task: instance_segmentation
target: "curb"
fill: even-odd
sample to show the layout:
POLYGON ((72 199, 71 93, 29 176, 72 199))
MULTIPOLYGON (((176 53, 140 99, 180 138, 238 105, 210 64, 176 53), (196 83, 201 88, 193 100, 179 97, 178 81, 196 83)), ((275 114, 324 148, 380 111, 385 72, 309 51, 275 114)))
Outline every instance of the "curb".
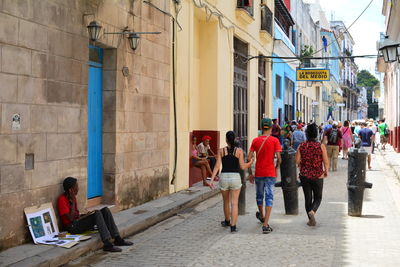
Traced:
MULTIPOLYGON (((201 202, 218 194, 218 189, 211 190, 207 187, 191 187, 191 188, 145 203, 142 205, 113 214, 121 236, 126 237, 139 233, 154 225, 175 215, 185 209, 192 207, 201 202)), ((46 250, 27 257, 13 262, 9 258, 7 263, 7 257, 11 258, 17 254, 27 250, 26 246, 38 246, 33 244, 24 245, 24 248, 15 247, 0 253, 0 265, 5 266, 15 266, 50 267, 63 265, 88 253, 100 249, 103 245, 98 234, 94 234, 91 239, 81 242, 74 247, 67 249, 56 247, 50 247, 46 250)))
POLYGON ((380 157, 381 155, 387 165, 392 169, 395 174, 398 180, 399 179, 400 181, 400 171, 393 166, 391 162, 392 161, 389 161, 386 157, 386 155, 381 152, 383 151, 379 151, 380 155, 380 157))

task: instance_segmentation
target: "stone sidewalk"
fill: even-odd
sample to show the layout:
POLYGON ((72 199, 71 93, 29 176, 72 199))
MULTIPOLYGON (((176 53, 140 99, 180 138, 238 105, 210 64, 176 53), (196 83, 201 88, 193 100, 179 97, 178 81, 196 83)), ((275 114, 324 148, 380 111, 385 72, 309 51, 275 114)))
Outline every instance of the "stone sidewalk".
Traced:
POLYGON ((379 150, 377 150, 377 153, 381 153, 380 154, 388 165, 391 167, 396 174, 399 179, 400 179, 400 153, 395 152, 392 146, 388 145, 386 145, 386 149, 385 151, 379 150))
MULTIPOLYGON (((120 231, 121 236, 126 237, 142 231, 153 225, 158 223, 178 213, 183 210, 191 207, 217 194, 219 190, 210 190, 210 188, 197 185, 186 190, 152 201, 136 207, 119 212, 113 215, 120 231)), ((30 266, 60 266, 87 253, 94 251, 102 247, 102 243, 98 234, 94 234, 90 240, 81 242, 77 245, 69 249, 43 245, 26 244, 6 250, 0 253, 0 266, 21 266, 25 267, 30 266)))
POLYGON ((303 207, 304 201, 302 190, 299 190, 299 215, 285 215, 281 188, 276 188, 273 212, 270 223, 274 230, 270 235, 261 234, 261 227, 254 215, 256 211, 254 185, 249 185, 247 189, 247 213, 238 220, 239 233, 233 234, 218 225, 223 216, 220 196, 209 199, 187 212, 180 214, 150 228, 144 232, 129 238, 136 243, 134 247, 124 248, 123 253, 109 254, 100 251, 86 257, 70 262, 67 266, 73 267, 82 266, 150 266, 284 266, 296 267, 301 266, 373 266, 400 266, 400 251, 397 244, 400 239, 400 183, 392 169, 386 164, 382 155, 378 152, 373 157, 372 166, 374 170, 366 172, 367 180, 373 183, 373 188, 365 191, 362 217, 351 217, 347 215, 347 161, 339 158, 339 171, 334 173, 324 180, 324 193, 322 203, 317 214, 317 226, 311 228, 306 225, 307 218, 303 207))

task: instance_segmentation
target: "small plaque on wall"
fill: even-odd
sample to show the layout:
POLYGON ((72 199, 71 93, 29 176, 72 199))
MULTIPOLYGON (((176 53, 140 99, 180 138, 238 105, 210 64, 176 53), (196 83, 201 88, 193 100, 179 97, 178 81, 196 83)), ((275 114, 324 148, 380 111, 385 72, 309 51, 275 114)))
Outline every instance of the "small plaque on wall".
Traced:
POLYGON ((12 119, 12 130, 20 130, 21 128, 21 119, 20 114, 13 114, 12 119))

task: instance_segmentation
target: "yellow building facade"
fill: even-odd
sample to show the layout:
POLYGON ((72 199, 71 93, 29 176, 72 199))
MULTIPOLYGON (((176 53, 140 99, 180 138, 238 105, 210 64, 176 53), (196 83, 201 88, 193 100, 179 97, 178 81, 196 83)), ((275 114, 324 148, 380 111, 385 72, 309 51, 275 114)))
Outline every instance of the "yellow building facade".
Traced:
POLYGON ((176 115, 170 114, 170 127, 171 131, 170 140, 170 193, 189 188, 189 181, 191 134, 194 131, 218 131, 220 139, 220 146, 225 146, 225 132, 237 128, 243 137, 244 148, 249 148, 252 139, 258 135, 260 117, 272 115, 271 84, 271 65, 268 60, 256 58, 248 61, 246 59, 252 56, 271 56, 273 41, 273 16, 274 0, 263 1, 259 0, 249 1, 215 0, 184 0, 173 1, 171 10, 175 10, 174 16, 176 21, 172 35, 173 50, 172 61, 172 75, 174 80, 171 91, 171 110, 176 110, 176 115), (235 92, 241 93, 235 96, 235 92))

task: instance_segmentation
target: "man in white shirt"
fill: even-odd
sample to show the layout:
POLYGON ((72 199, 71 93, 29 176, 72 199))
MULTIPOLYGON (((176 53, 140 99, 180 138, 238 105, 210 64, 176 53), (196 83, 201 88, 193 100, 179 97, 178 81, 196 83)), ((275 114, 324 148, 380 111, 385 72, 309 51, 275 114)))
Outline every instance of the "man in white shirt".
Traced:
POLYGON ((215 155, 215 154, 211 149, 209 144, 210 144, 211 137, 206 135, 202 137, 202 141, 197 147, 199 155, 199 157, 203 158, 207 158, 209 161, 211 169, 213 170, 216 162, 215 155))

